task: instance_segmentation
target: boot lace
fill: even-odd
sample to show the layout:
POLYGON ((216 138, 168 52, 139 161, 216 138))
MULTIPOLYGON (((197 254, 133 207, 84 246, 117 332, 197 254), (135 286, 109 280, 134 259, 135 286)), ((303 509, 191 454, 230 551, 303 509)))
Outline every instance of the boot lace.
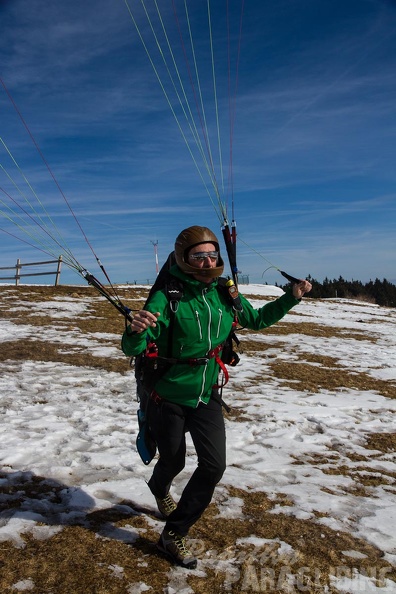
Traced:
POLYGON ((177 534, 172 531, 169 531, 169 536, 171 536, 173 540, 174 543, 182 556, 183 557, 191 556, 191 553, 187 547, 185 537, 183 537, 177 534))
POLYGON ((158 501, 159 505, 160 503, 161 511, 165 514, 163 515, 168 515, 174 510, 176 506, 175 502, 170 494, 168 494, 165 498, 158 501))

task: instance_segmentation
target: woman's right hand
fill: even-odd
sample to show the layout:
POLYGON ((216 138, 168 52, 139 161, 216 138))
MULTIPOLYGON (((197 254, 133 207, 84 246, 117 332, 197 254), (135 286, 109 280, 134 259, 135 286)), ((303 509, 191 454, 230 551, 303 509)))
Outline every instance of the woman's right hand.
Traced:
POLYGON ((133 332, 141 333, 141 332, 145 331, 150 327, 156 327, 156 322, 159 316, 160 316, 160 312, 152 313, 148 311, 144 310, 139 310, 135 315, 130 325, 133 332))

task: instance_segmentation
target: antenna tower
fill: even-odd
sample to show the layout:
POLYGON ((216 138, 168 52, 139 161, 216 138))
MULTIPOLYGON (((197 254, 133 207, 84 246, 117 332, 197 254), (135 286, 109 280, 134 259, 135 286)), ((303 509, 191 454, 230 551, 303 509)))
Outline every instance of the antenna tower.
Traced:
POLYGON ((154 247, 155 259, 156 273, 157 277, 159 273, 158 252, 158 240, 154 241, 151 241, 151 242, 154 247))

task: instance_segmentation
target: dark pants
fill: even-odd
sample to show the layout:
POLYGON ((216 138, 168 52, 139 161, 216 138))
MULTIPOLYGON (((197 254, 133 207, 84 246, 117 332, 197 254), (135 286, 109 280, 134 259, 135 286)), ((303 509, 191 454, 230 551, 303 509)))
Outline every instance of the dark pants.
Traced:
POLYGON ((186 449, 185 432, 189 431, 197 453, 198 465, 186 486, 183 492, 177 507, 167 519, 166 528, 173 531, 182 536, 187 535, 189 529, 200 517, 210 503, 216 485, 220 480, 225 470, 226 463, 225 440, 225 428, 221 404, 212 398, 208 404, 200 403, 197 408, 181 406, 163 400, 159 405, 153 403, 150 408, 150 429, 157 443, 160 457, 154 468, 152 477, 148 483, 149 488, 156 497, 163 498, 168 494, 172 481, 184 469, 186 449))

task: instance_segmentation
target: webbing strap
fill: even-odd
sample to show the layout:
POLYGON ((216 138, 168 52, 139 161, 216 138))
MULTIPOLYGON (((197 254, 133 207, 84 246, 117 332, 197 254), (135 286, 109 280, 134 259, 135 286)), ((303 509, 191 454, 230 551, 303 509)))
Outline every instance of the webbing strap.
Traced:
POLYGON ((215 358, 216 362, 219 366, 221 370, 223 375, 223 379, 221 383, 213 386, 215 388, 219 389, 223 387, 228 383, 229 379, 229 374, 224 362, 220 358, 219 354, 222 350, 224 346, 224 342, 219 345, 207 353, 208 358, 215 358))
POLYGON ((208 363, 209 359, 214 358, 222 370, 227 379, 226 384, 228 380, 228 373, 224 363, 219 356, 219 354, 222 350, 224 346, 224 343, 219 344, 218 346, 208 352, 206 356, 197 358, 181 359, 170 357, 163 357, 158 355, 158 350, 157 346, 154 342, 150 342, 147 346, 145 356, 155 362, 155 360, 167 362, 173 364, 186 364, 193 366, 204 365, 208 363))
POLYGON ((227 368, 224 363, 218 355, 216 355, 215 359, 221 370, 223 375, 222 378, 222 382, 220 383, 215 385, 214 387, 219 389, 223 387, 228 383, 229 379, 229 374, 227 368))

